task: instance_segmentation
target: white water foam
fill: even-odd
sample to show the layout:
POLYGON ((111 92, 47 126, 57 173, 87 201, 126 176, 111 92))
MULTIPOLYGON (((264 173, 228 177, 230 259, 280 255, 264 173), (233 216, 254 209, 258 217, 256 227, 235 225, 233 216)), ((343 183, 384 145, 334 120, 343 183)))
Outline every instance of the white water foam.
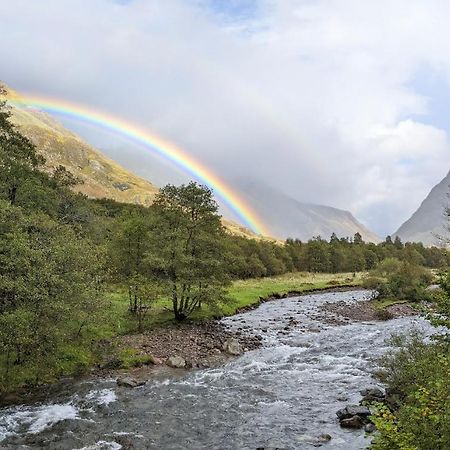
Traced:
POLYGON ((122 446, 116 442, 100 441, 98 441, 98 442, 91 446, 84 447, 77 450, 118 450, 122 449, 122 446))
POLYGON ((15 434, 21 429, 26 429, 27 433, 36 434, 53 425, 65 419, 79 419, 78 410, 71 402, 64 404, 57 404, 45 405, 32 408, 26 407, 12 408, 3 415, 0 419, 0 441, 11 435, 15 434))
POLYGON ((104 405, 106 406, 116 401, 117 397, 115 391, 112 389, 103 389, 101 390, 93 390, 89 392, 86 396, 87 401, 88 400, 93 401, 98 405, 104 405))

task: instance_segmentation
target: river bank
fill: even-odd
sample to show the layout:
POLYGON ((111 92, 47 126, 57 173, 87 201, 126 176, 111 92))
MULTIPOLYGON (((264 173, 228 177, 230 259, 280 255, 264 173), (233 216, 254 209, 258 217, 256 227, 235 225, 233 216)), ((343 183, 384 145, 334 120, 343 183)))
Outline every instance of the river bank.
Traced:
MULTIPOLYGON (((15 403, 24 397, 28 398, 34 389, 43 389, 44 384, 53 383, 62 378, 71 376, 80 377, 99 370, 104 372, 105 367, 110 363, 110 369, 122 369, 131 370, 137 366, 151 367, 153 356, 150 352, 144 352, 137 336, 135 346, 133 337, 139 335, 136 330, 137 323, 128 311, 128 291, 119 287, 113 287, 105 293, 105 306, 96 325, 84 331, 82 335, 73 339, 70 345, 63 349, 59 357, 61 363, 58 371, 37 383, 40 368, 38 362, 31 361, 25 366, 13 366, 8 375, 9 387, 0 394, 0 405, 15 403), (130 346, 125 345, 128 339, 130 346)), ((311 274, 301 272, 272 277, 235 281, 230 288, 228 301, 212 309, 206 308, 196 311, 190 319, 180 325, 192 330, 192 334, 186 333, 187 337, 206 343, 194 355, 186 354, 186 359, 193 360, 193 364, 204 365, 215 363, 209 361, 215 357, 213 348, 207 348, 210 344, 202 324, 219 318, 233 315, 247 308, 254 308, 261 304, 262 299, 287 296, 289 292, 302 293, 351 285, 356 287, 362 283, 363 274, 311 274)), ((162 301, 153 305, 143 324, 147 334, 154 333, 156 341, 161 341, 161 347, 171 348, 160 336, 167 330, 175 330, 177 326, 170 311, 170 302, 162 301)), ((187 344, 178 340, 179 347, 189 349, 193 341, 189 339, 187 344)), ((243 348, 252 348, 252 343, 242 342, 243 348)), ((166 358, 172 355, 163 354, 158 358, 166 358)), ((154 356, 158 357, 158 350, 154 356)))
POLYGON ((0 412, 0 432, 5 436, 1 448, 12 449, 24 444, 31 449, 45 448, 62 450, 87 448, 98 449, 124 448, 143 449, 253 449, 257 448, 310 449, 320 445, 333 450, 354 450, 366 447, 369 443, 363 432, 340 428, 335 412, 349 404, 358 403, 360 390, 380 386, 371 376, 376 369, 375 361, 387 348, 385 341, 392 332, 403 333, 415 326, 425 328, 429 326, 422 318, 413 316, 384 321, 355 321, 321 308, 325 304, 345 302, 349 307, 371 300, 367 291, 317 293, 265 302, 257 309, 222 319, 220 323, 227 331, 239 337, 261 335, 260 347, 207 369, 183 370, 161 366, 144 385, 133 389, 117 385, 115 376, 91 377, 65 385, 42 402, 4 409, 0 412), (327 442, 320 441, 325 434, 332 438, 327 442))

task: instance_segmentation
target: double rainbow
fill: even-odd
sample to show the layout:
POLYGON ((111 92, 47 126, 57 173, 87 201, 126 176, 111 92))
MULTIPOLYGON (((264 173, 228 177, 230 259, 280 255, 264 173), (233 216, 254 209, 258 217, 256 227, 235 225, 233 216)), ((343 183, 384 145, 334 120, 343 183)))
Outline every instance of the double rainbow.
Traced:
POLYGON ((155 152, 176 165, 195 179, 211 188, 217 197, 235 213, 242 223, 256 233, 262 235, 269 235, 267 229, 248 204, 227 184, 222 180, 210 169, 206 167, 175 145, 154 134, 118 117, 105 112, 93 109, 89 107, 64 100, 34 95, 28 95, 21 97, 14 97, 6 99, 11 105, 35 108, 61 116, 90 124, 120 135, 127 139, 155 152))

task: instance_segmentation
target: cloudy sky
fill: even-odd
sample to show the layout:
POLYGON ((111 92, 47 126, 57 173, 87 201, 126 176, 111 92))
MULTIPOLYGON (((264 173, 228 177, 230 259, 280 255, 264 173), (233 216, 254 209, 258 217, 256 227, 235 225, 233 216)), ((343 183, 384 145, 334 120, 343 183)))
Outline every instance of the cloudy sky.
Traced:
MULTIPOLYGON (((450 2, 444 0, 41 0, 0 0, 0 78, 16 90, 61 97, 109 111, 150 129, 181 146, 230 182, 245 177, 268 181, 299 200, 348 209, 373 230, 383 235, 393 232, 416 209, 432 187, 444 177, 450 168, 450 48, 450 2)), ((120 160, 160 184, 184 180, 185 176, 154 156, 112 136, 72 124, 79 132, 120 160)))

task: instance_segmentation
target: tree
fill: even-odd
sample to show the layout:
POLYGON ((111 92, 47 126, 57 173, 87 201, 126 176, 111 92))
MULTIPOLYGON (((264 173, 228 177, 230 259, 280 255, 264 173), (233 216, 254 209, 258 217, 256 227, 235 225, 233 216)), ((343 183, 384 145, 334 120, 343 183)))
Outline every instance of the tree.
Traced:
POLYGON ((394 245, 396 249, 400 250, 404 247, 400 237, 398 236, 396 236, 394 240, 394 245))
POLYGON ((330 238, 330 244, 335 244, 339 243, 339 239, 336 234, 337 233, 333 232, 330 238))
POLYGON ((224 232, 218 212, 218 207, 209 188, 192 182, 187 185, 176 186, 168 185, 160 190, 152 207, 155 212, 149 235, 146 259, 151 274, 162 281, 171 297, 173 311, 176 321, 184 320, 203 304, 212 305, 225 297, 224 289, 228 283, 227 270, 222 254, 224 250, 224 232))
POLYGON ((363 244, 364 242, 362 238, 362 235, 358 232, 356 232, 353 239, 353 243, 356 244, 363 244))
POLYGON ((317 237, 309 241, 306 247, 305 254, 306 265, 308 270, 315 273, 328 271, 330 265, 328 247, 328 243, 320 238, 321 237, 317 237))
POLYGON ((93 249, 91 243, 77 236, 70 227, 60 225, 41 213, 25 215, 21 208, 12 206, 5 200, 0 200, 0 303, 0 347, 2 354, 6 355, 5 372, 0 372, 0 389, 9 384, 8 374, 12 367, 41 364, 40 371, 44 374, 58 366, 56 358, 61 348, 80 335, 83 328, 95 318, 95 313, 100 307, 98 284, 98 274, 102 256, 93 249))
POLYGON ((119 276, 131 279, 137 275, 145 273, 144 264, 144 260, 145 254, 148 248, 148 236, 150 228, 150 214, 139 212, 128 214, 124 218, 120 218, 116 223, 112 241, 110 246, 112 259, 114 262, 115 268, 119 276))
MULTIPOLYGON (((12 205, 16 204, 19 189, 21 185, 27 182, 28 178, 38 174, 37 170, 44 162, 43 157, 37 154, 36 149, 32 142, 20 133, 10 120, 12 114, 7 110, 6 101, 0 101, 0 169, 2 176, 0 182, 0 188, 3 194, 12 205)), ((0 96, 6 94, 0 87, 0 96)))
POLYGON ((141 275, 136 275, 130 280, 129 291, 129 310, 135 317, 138 325, 137 327, 139 332, 143 331, 144 320, 148 313, 153 303, 161 297, 161 290, 157 283, 153 282, 149 282, 146 278, 141 275))

